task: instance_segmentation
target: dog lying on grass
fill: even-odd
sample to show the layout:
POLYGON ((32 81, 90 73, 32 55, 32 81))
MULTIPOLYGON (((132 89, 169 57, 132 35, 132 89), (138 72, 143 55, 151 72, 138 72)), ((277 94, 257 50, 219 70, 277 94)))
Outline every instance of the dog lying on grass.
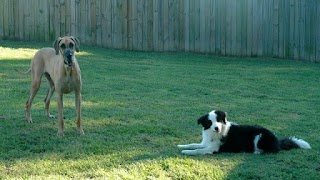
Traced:
POLYGON ((227 116, 225 112, 221 111, 216 111, 214 110, 209 113, 203 116, 198 119, 198 124, 201 124, 203 126, 202 137, 202 142, 184 145, 178 145, 178 148, 185 149, 189 150, 182 150, 182 154, 191 155, 200 155, 217 153, 224 152, 237 153, 241 152, 245 152, 257 154, 266 153, 277 153, 281 150, 288 150, 296 148, 311 149, 311 147, 307 141, 293 137, 289 137, 282 139, 278 139, 272 132, 265 128, 260 126, 242 125, 238 125, 234 123, 227 121, 227 116))

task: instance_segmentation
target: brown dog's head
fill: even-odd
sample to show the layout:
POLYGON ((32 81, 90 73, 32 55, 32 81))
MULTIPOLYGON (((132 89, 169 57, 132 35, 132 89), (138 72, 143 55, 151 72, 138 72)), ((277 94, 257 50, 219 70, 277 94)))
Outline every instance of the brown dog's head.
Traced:
POLYGON ((67 36, 63 37, 60 37, 55 40, 53 45, 57 56, 59 53, 60 52, 64 59, 64 63, 67 65, 71 66, 73 62, 74 55, 74 51, 79 52, 80 41, 76 38, 72 36, 67 36))

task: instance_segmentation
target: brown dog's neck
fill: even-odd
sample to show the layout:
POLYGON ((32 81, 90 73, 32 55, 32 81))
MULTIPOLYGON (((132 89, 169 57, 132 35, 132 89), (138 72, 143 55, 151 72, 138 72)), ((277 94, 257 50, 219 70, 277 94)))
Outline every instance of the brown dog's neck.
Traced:
POLYGON ((74 67, 75 66, 64 65, 65 71, 67 76, 72 76, 72 71, 74 67))

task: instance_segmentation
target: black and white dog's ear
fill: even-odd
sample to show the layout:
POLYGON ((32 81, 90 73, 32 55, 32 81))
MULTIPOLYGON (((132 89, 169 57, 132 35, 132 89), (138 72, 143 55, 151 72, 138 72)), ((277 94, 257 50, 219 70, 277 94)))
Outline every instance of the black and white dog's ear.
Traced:
POLYGON ((208 119, 208 115, 206 115, 208 114, 204 115, 198 119, 198 126, 200 124, 204 124, 207 119, 208 119))
POLYGON ((203 116, 198 119, 198 124, 200 124, 204 127, 204 131, 205 130, 210 128, 212 124, 212 121, 208 119, 208 116, 210 115, 207 114, 203 116))
POLYGON ((225 124, 227 120, 227 113, 223 111, 217 110, 219 111, 215 111, 215 112, 217 116, 218 117, 216 117, 218 122, 221 122, 225 124))

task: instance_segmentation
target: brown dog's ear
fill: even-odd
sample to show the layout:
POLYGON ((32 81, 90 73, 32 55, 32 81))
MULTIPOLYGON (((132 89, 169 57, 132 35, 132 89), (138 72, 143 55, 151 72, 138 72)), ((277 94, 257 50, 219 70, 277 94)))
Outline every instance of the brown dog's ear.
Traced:
POLYGON ((70 38, 74 41, 75 45, 75 49, 77 53, 78 52, 80 51, 79 46, 80 48, 80 43, 79 39, 73 36, 70 36, 70 38))
POLYGON ((60 36, 59 38, 58 38, 54 41, 53 46, 56 52, 56 55, 60 54, 59 53, 59 48, 60 50, 59 44, 62 39, 60 36))

